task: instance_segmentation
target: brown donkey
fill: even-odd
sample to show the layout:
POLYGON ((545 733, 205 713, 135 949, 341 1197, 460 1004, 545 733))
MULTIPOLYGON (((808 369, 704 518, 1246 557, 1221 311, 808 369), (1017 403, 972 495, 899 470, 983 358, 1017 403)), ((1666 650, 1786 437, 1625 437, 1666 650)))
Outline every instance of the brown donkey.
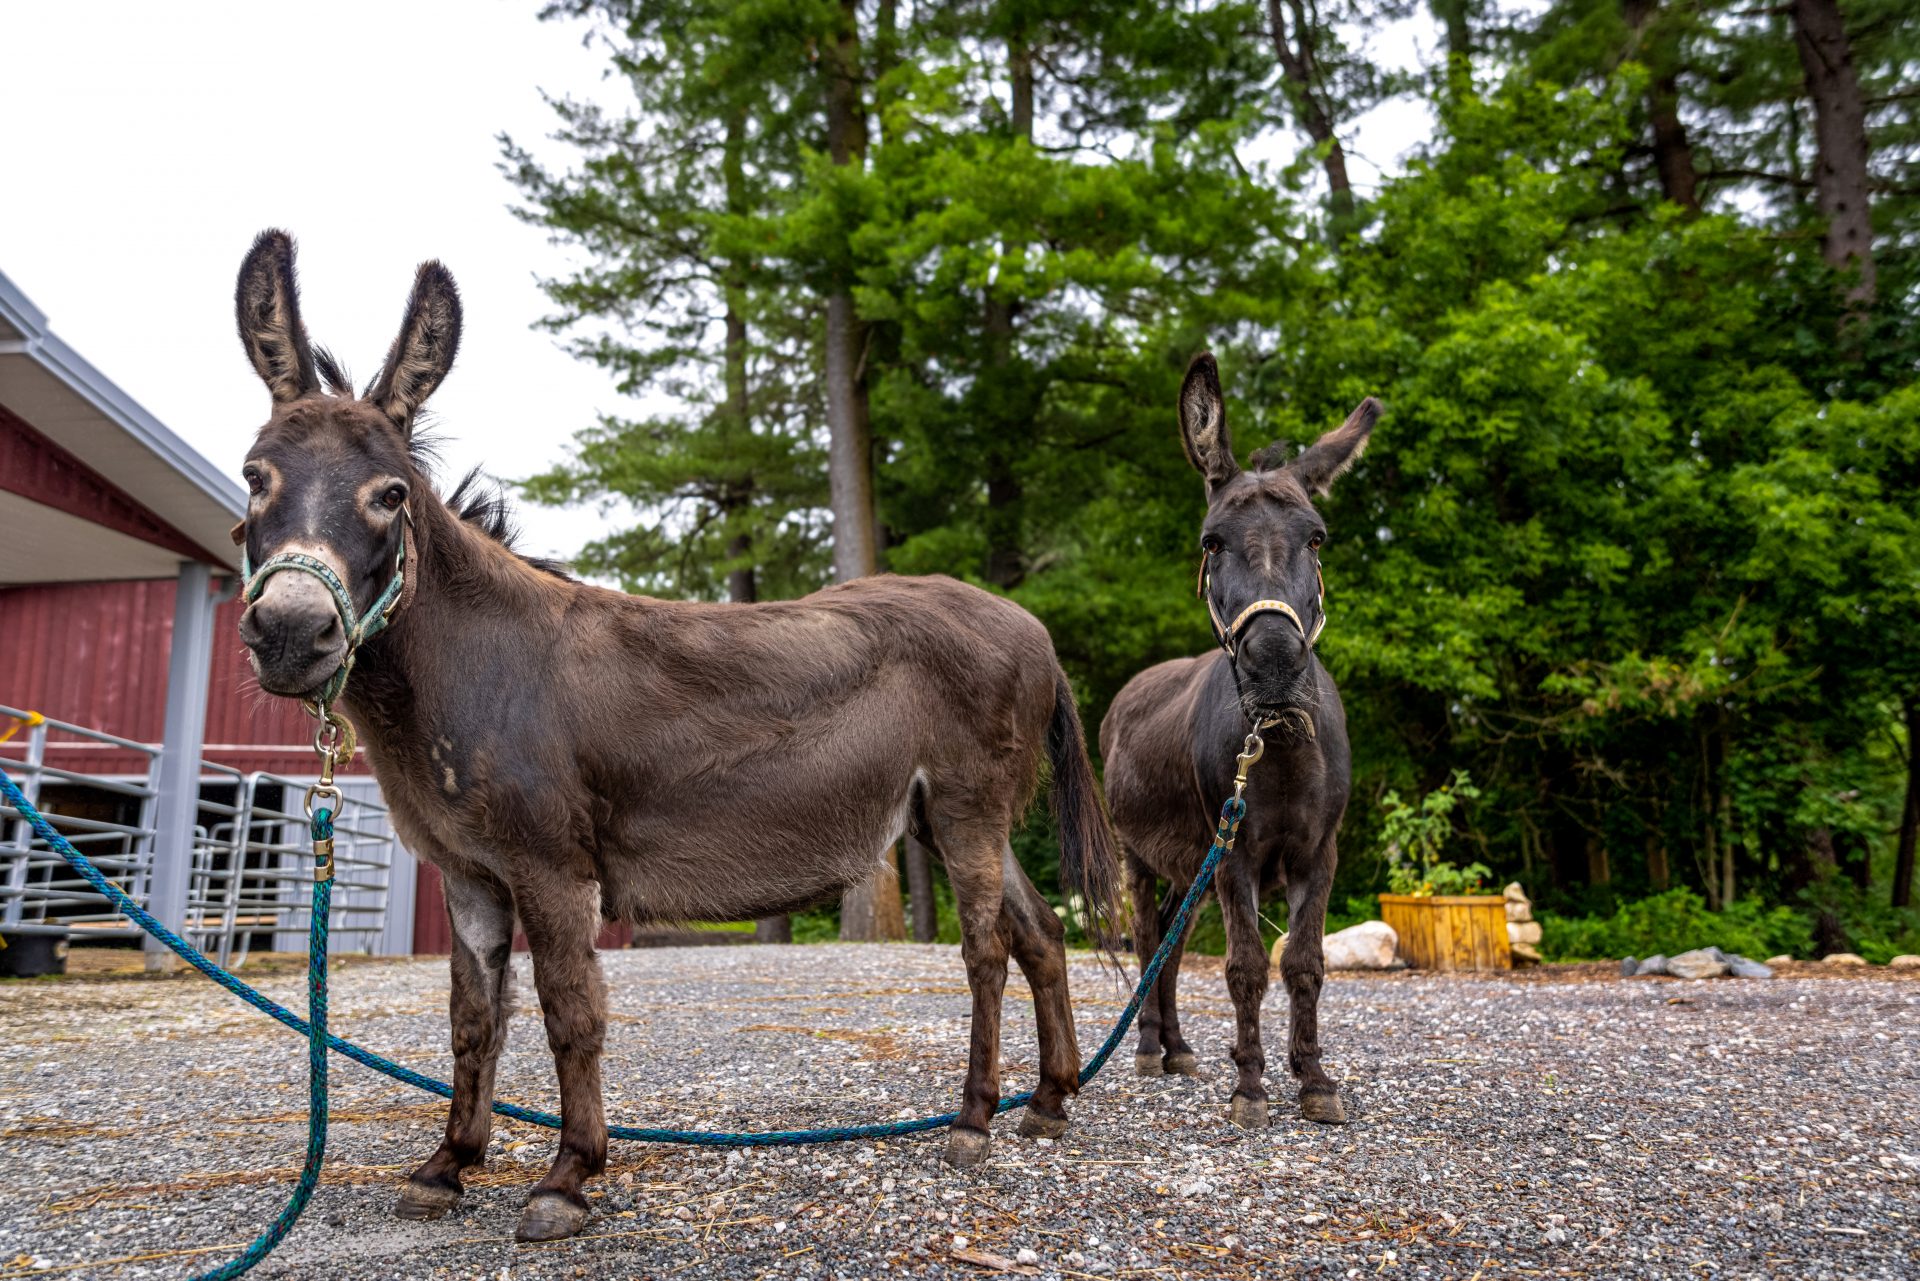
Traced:
MULTIPOLYGON (((1269 1124, 1259 1012, 1270 977, 1257 914, 1262 896, 1283 889, 1289 905, 1289 933, 1280 968, 1291 1002, 1290 1063, 1306 1118, 1333 1124, 1346 1119, 1336 1088, 1321 1067, 1316 1010, 1324 972, 1321 939, 1337 857, 1335 841, 1350 791, 1349 747, 1340 695, 1312 649, 1323 621, 1318 552, 1327 531, 1312 503, 1361 454, 1380 409, 1369 397, 1342 426, 1290 461, 1278 446, 1256 452, 1249 472, 1236 464, 1214 359, 1204 353, 1192 361, 1180 394, 1179 419, 1188 458, 1206 479, 1208 509, 1202 529, 1200 587, 1222 648, 1205 656, 1164 662, 1134 677, 1116 698, 1100 729, 1107 795, 1126 855, 1132 886, 1136 944, 1143 966, 1160 944, 1162 928, 1155 901, 1157 877, 1173 883, 1169 910, 1183 897, 1199 869, 1220 801, 1231 792, 1237 754, 1251 725, 1268 726, 1266 756, 1250 773, 1243 826, 1215 881, 1227 935, 1226 975, 1238 1027, 1232 1055, 1238 1071, 1228 1117, 1243 1128, 1269 1124)), ((1142 1009, 1136 1065, 1142 1074, 1198 1074, 1196 1055, 1180 1032, 1175 995, 1182 951, 1174 951, 1142 1009)))
MULTIPOLYGON (((432 491, 412 444, 416 412, 452 366, 461 323, 453 280, 437 262, 420 267, 401 330, 378 377, 359 397, 326 352, 310 348, 298 312, 291 239, 274 231, 258 238, 239 275, 237 306, 241 338, 274 403, 243 468, 251 495, 243 536, 254 565, 288 550, 325 561, 363 611, 389 584, 403 546, 406 589, 390 627, 360 650, 340 704, 358 730, 403 840, 442 871, 453 930, 451 1021, 456 1070, 444 1143, 406 1182, 397 1209, 403 1218, 439 1218, 461 1199, 461 1171, 481 1161, 488 1141, 495 1067, 507 1032, 509 948, 517 917, 530 942, 537 991, 557 1072, 564 1122, 553 1167, 534 1189, 517 1230, 522 1241, 569 1236, 589 1217, 580 1184, 604 1167, 607 1139, 600 1081, 606 994, 593 943, 601 921, 739 920, 804 909, 865 881, 902 831, 912 831, 942 858, 956 892, 973 1012, 968 1072, 946 1159, 962 1166, 982 1161, 999 1089, 1001 1004, 1010 954, 1034 992, 1042 1076, 1020 1132, 1059 1135, 1079 1070, 1060 921, 1015 863, 1008 841, 1049 761, 1065 880, 1100 914, 1117 902, 1117 862, 1068 684, 1041 623, 1010 602, 946 578, 871 578, 784 603, 725 605, 642 599, 580 583, 508 550, 496 504, 452 508, 432 491)), ((329 591, 317 576, 275 573, 240 622, 262 687, 279 695, 308 695, 342 666, 347 642, 329 591)))

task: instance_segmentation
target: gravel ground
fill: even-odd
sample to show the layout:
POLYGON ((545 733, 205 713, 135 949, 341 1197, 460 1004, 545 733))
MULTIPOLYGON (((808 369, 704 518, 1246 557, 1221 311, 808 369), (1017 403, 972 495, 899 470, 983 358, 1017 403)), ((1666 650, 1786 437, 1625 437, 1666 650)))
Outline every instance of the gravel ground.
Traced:
MULTIPOLYGON (((1330 1130, 1292 1119, 1291 1086, 1276 1078, 1275 1127, 1253 1136, 1225 1125, 1231 1016, 1217 962, 1199 958, 1184 979, 1188 1027, 1210 1079, 1136 1078, 1129 1044, 1074 1107, 1075 1128, 1060 1142, 1020 1140, 1002 1117, 987 1167, 958 1174, 940 1164, 940 1136, 793 1150, 715 1151, 616 1144, 583 1238, 521 1247, 510 1240, 526 1190, 550 1159, 552 1133, 503 1121, 459 1212, 436 1224, 399 1223, 389 1212, 398 1180, 436 1145, 444 1106, 337 1058, 328 1173, 305 1219, 256 1277, 978 1276, 997 1269, 1038 1276, 1658 1276, 1915 1277, 1920 1266, 1920 982, 1886 972, 1795 965, 1775 981, 1617 980, 1590 966, 1493 976, 1334 976, 1323 1000, 1323 1041, 1353 1122, 1330 1130)), ((296 1038, 192 976, 161 982, 74 980, 0 986, 0 1276, 179 1277, 225 1260, 278 1211, 304 1140, 304 1053, 296 1038)), ((909 946, 630 950, 605 956, 614 1013, 606 1056, 610 1115, 617 1121, 752 1128, 892 1118, 954 1107, 965 1055, 967 998, 956 948, 909 946)), ((446 1075, 445 961, 347 964, 333 980, 337 1030, 421 1070, 446 1075)), ((501 1074, 501 1096, 534 1103, 553 1095, 525 957, 515 958, 522 1000, 501 1074)), ((1124 998, 1110 971, 1081 958, 1072 977, 1083 1045, 1096 1043, 1124 998)), ((1029 1085, 1034 1055, 1031 1014, 1019 981, 1009 983, 1008 1087, 1029 1085)), ((290 973, 262 980, 270 996, 299 1007, 303 983, 290 973)), ((1284 997, 1268 999, 1269 1047, 1284 1043, 1284 997)))

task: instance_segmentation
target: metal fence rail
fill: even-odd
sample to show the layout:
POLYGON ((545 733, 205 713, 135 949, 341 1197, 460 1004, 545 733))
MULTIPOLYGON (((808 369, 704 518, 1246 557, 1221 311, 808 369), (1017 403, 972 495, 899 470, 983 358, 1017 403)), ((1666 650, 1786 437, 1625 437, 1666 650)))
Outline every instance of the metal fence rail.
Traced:
MULTIPOLYGON (((239 965, 256 945, 294 952, 305 949, 311 885, 311 851, 302 799, 311 780, 202 762, 183 935, 223 966, 239 965)), ((50 822, 138 903, 147 904, 152 870, 159 748, 0 705, 0 733, 17 722, 26 729, 0 745, 0 761, 50 822), (133 753, 128 772, 110 775, 78 773, 47 763, 49 735, 133 753)), ((329 923, 338 950, 378 950, 387 933, 390 903, 410 911, 411 895, 397 881, 412 874, 411 860, 399 846, 377 788, 346 787, 336 824, 336 882, 329 923)), ((60 932, 75 940, 129 938, 140 934, 39 841, 12 807, 0 802, 0 928, 12 932, 60 932)))

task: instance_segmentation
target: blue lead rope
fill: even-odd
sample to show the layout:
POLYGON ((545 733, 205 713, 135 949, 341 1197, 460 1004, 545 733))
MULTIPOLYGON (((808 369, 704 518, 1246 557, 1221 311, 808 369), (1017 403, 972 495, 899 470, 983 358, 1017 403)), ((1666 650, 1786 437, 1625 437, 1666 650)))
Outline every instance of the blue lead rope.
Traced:
MULTIPOLYGON (((307 1161, 293 1195, 278 1219, 239 1259, 196 1281, 230 1281, 264 1259, 300 1216, 317 1184, 324 1152, 327 1110, 327 1062, 323 1046, 400 1082, 451 1099, 452 1087, 327 1032, 327 938, 331 880, 315 878, 309 965, 309 1023, 211 961, 152 916, 103 875, 35 809, 2 768, 0 792, 40 838, 119 911, 194 968, 253 1007, 308 1037, 310 1049, 310 1123, 307 1161)), ((1231 848, 1247 807, 1237 791, 1223 804, 1213 841, 1203 863, 1116 1025, 1077 1078, 1083 1087, 1094 1079, 1123 1040, 1169 957, 1180 942, 1223 857, 1231 848)), ((902 1136, 951 1126, 959 1114, 949 1112, 916 1119, 877 1124, 798 1130, 735 1132, 608 1126, 611 1138, 701 1146, 785 1146, 902 1136)), ((556 1129, 562 1125, 558 1115, 496 1100, 491 1110, 508 1118, 556 1129)), ((314 814, 314 840, 331 836, 331 813, 324 808, 314 814)), ((995 1115, 1027 1105, 1032 1091, 1002 1098, 995 1115)), ((1241 783, 1251 759, 1242 756, 1241 783)))

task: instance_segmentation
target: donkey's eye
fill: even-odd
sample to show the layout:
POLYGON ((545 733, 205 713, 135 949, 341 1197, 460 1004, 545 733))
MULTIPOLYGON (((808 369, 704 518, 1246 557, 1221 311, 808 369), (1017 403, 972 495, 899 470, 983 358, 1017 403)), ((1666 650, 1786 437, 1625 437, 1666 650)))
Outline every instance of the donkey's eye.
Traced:
POLYGON ((381 503, 388 511, 396 511, 405 503, 407 496, 407 490, 404 485, 396 484, 389 487, 381 496, 381 503))
POLYGON ((1316 532, 1309 540, 1308 545, 1310 549, 1316 551, 1320 549, 1324 541, 1324 532, 1316 532))
POLYGON ((243 471, 243 479, 246 481, 250 495, 260 495, 265 489, 265 480, 263 474, 254 468, 249 467, 243 471))
POLYGON ((1209 533, 1202 536, 1202 545, 1204 552, 1210 555, 1217 554, 1224 550, 1224 543, 1217 535, 1209 533))

